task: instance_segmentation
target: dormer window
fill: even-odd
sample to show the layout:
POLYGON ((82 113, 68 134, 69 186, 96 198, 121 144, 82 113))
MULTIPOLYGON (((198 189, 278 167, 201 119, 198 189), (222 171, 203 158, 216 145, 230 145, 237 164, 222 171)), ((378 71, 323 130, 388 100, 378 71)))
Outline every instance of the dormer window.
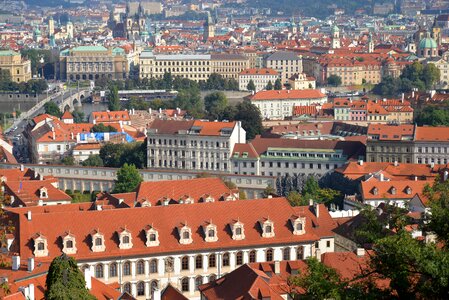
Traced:
POLYGON ((187 195, 184 195, 184 196, 180 198, 179 203, 182 204, 190 204, 194 203, 194 199, 191 197, 187 195))
POLYGON ((218 239, 217 234, 217 230, 216 225, 211 222, 213 221, 209 221, 204 227, 203 225, 203 229, 205 234, 205 241, 208 242, 216 242, 218 239))
POLYGON ((35 257, 43 257, 48 256, 48 249, 47 238, 40 233, 36 233, 32 238, 34 241, 34 252, 33 252, 35 257))
POLYGON ((274 223, 268 218, 263 221, 260 221, 260 223, 262 230, 262 237, 267 238, 275 237, 274 236, 274 223))
POLYGON ((372 192, 375 196, 376 195, 378 194, 378 190, 375 186, 372 190, 372 192))
POLYGON ((39 190, 40 194, 40 198, 48 198, 48 192, 46 188, 45 187, 41 187, 39 190))
POLYGON ((63 253, 68 254, 76 254, 77 250, 76 245, 75 236, 69 232, 65 232, 61 237, 62 238, 63 250, 62 248, 63 253))
POLYGON ((396 188, 394 187, 393 186, 390 190, 392 195, 395 195, 396 193, 396 188))
POLYGON ((91 232, 92 244, 91 250, 94 252, 101 252, 105 251, 105 247, 104 236, 98 229, 96 229, 91 232))
POLYGON ((238 220, 238 221, 231 225, 232 233, 232 239, 235 240, 241 240, 245 239, 244 228, 244 224, 238 220))
POLYGON ((183 226, 178 229, 180 238, 179 243, 182 244, 190 244, 193 242, 191 228, 186 225, 186 222, 183 226))
POLYGON ((305 234, 305 226, 306 218, 304 217, 292 216, 290 219, 291 224, 293 228, 293 234, 296 235, 301 235, 305 234))
POLYGON ((412 189, 409 187, 407 187, 406 190, 406 194, 410 195, 412 193, 412 189))
POLYGON ((147 225, 145 229, 146 235, 146 246, 149 247, 159 246, 160 243, 158 237, 158 231, 151 225, 147 225))
POLYGON ((212 202, 216 201, 215 200, 211 195, 207 194, 206 194, 201 197, 201 198, 203 202, 208 202, 206 203, 212 202))
POLYGON ((131 249, 133 245, 132 242, 132 236, 130 231, 125 227, 126 228, 121 228, 118 230, 119 240, 120 241, 119 248, 122 249, 131 249))

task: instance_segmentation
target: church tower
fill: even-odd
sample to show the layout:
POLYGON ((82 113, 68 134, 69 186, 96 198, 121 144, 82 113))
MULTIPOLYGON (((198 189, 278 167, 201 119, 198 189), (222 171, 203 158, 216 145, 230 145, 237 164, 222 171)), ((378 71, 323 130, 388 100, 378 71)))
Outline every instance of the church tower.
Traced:
POLYGON ((369 53, 373 53, 374 51, 374 43, 372 35, 372 33, 369 33, 368 44, 368 51, 369 53))
POLYGON ((49 38, 54 35, 55 28, 54 25, 54 20, 52 16, 51 15, 48 21, 48 36, 49 38))
POLYGON ((341 47, 340 40, 340 30, 337 25, 334 25, 332 28, 331 32, 332 38, 332 49, 337 49, 341 47))
POLYGON ((73 24, 69 19, 66 25, 67 37, 69 39, 73 39, 74 37, 74 28, 73 24))
POLYGON ((215 35, 215 25, 213 21, 209 11, 208 10, 206 20, 204 24, 204 28, 203 39, 205 42, 210 38, 213 38, 215 35))

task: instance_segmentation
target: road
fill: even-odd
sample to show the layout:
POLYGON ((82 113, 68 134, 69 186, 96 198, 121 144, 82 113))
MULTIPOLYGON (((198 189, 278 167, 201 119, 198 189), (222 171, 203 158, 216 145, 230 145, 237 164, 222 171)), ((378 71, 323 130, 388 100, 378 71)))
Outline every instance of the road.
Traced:
POLYGON ((16 158, 19 162, 29 162, 28 152, 27 145, 28 144, 23 134, 23 132, 29 120, 34 118, 36 116, 45 112, 44 106, 47 102, 52 101, 59 105, 62 102, 72 95, 76 93, 77 89, 73 88, 69 90, 63 90, 52 94, 48 94, 48 97, 44 99, 39 102, 29 110, 21 114, 14 122, 11 126, 5 133, 6 137, 13 142, 13 153, 16 158))

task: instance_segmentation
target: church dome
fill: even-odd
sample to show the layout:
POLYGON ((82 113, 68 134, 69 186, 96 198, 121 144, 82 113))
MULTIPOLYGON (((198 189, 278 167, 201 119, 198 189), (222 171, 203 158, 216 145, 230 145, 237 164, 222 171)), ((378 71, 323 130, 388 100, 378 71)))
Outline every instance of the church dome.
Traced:
POLYGON ((431 39, 430 34, 427 35, 427 36, 420 41, 419 45, 419 49, 435 49, 438 47, 436 42, 432 37, 431 39))
POLYGON ((333 32, 339 32, 340 30, 338 26, 336 25, 334 25, 331 30, 333 32))

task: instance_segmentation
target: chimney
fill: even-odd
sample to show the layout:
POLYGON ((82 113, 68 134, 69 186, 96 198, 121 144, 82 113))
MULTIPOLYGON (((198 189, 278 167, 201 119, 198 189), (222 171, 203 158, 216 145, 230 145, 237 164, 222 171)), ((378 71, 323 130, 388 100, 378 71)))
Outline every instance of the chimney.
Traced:
POLYGON ((449 176, 449 172, 446 170, 445 172, 444 170, 443 179, 445 182, 447 180, 449 176))
POLYGON ((32 215, 31 211, 27 211, 27 220, 30 221, 32 220, 32 215))
POLYGON ((415 95, 414 92, 414 88, 412 91, 412 97, 413 99, 415 95))
POLYGON ((280 274, 280 261, 274 261, 274 273, 276 274, 280 274))
POLYGON ((84 277, 86 284, 86 288, 90 290, 92 287, 91 275, 90 268, 86 268, 84 271, 84 277))
POLYGON ((356 251, 357 256, 359 257, 363 257, 365 254, 365 249, 363 248, 357 248, 356 251))
POLYGON ((363 166, 364 161, 363 160, 359 160, 358 163, 360 166, 363 166))
POLYGON ((384 97, 382 101, 385 102, 388 100, 385 98, 384 97))
POLYGON ((120 198, 119 200, 118 198, 119 204, 122 204, 124 201, 124 199, 120 198))
POLYGON ((418 177, 416 176, 414 176, 414 181, 417 181, 418 179, 418 177))
POLYGON ((24 166, 22 163, 20 166, 20 171, 23 172, 24 172, 24 166))
POLYGON ((29 258, 28 259, 28 272, 32 272, 34 269, 34 259, 35 258, 31 257, 29 258))
POLYGON ((432 163, 431 161, 430 166, 432 169, 435 167, 435 163, 433 162, 432 163))
POLYGON ((56 139, 55 132, 56 131, 52 130, 52 139, 55 140, 56 139))
POLYGON ((30 283, 27 288, 26 291, 27 291, 27 295, 25 295, 25 298, 28 300, 35 300, 35 293, 34 293, 35 291, 34 284, 30 283))
POLYGON ((272 195, 268 195, 267 199, 268 198, 270 199, 273 198, 272 195))
POLYGON ((318 203, 314 203, 313 205, 315 214, 318 219, 319 217, 319 205, 318 203))
POLYGON ((12 258, 12 270, 15 271, 19 270, 20 266, 20 256, 18 255, 13 255, 12 258))
POLYGON ((152 110, 153 109, 149 108, 149 114, 152 114, 152 110))
POLYGON ((380 173, 379 177, 379 181, 383 182, 384 180, 384 174, 382 173, 380 173))
POLYGON ((403 93, 402 92, 401 99, 402 104, 403 103, 405 98, 405 94, 403 93))
POLYGON ((314 203, 312 199, 309 199, 309 206, 313 206, 314 204, 314 203))
POLYGON ((398 161, 396 159, 394 162, 394 166, 397 167, 398 165, 398 161))

